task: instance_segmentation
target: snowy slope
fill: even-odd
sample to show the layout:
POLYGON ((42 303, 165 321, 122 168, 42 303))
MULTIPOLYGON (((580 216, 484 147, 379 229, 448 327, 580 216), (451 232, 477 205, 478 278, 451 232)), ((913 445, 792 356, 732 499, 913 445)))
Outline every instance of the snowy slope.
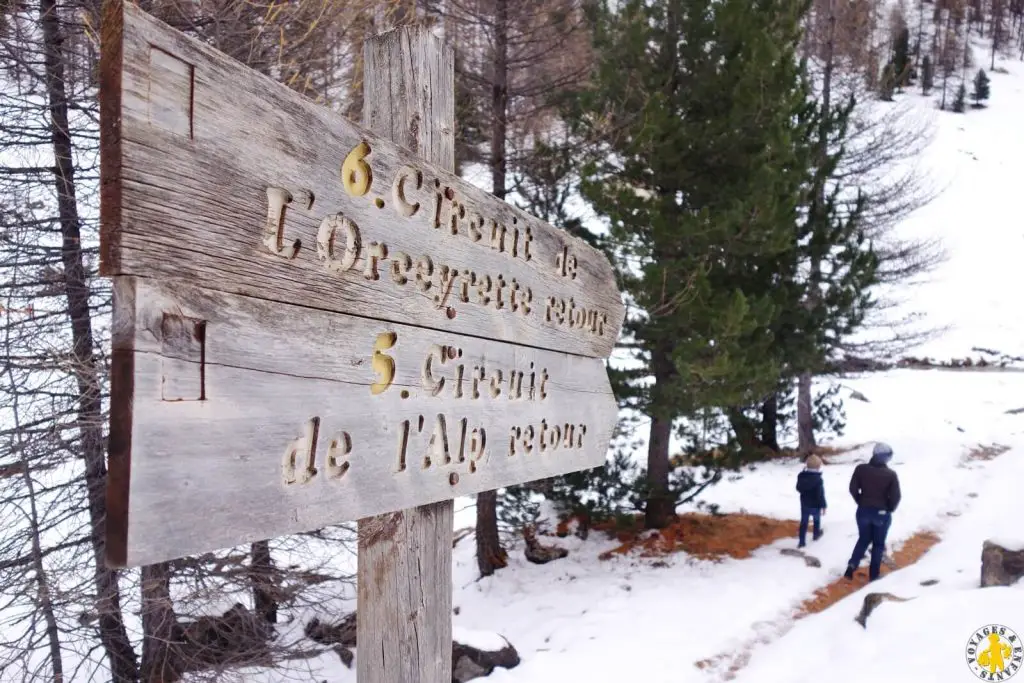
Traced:
MULTIPOLYGON (((1024 260, 1024 225, 1019 218, 1020 179, 1024 176, 1024 126, 1020 125, 1024 104, 1024 64, 1016 60, 997 60, 997 67, 1008 73, 988 72, 991 79, 991 97, 986 108, 959 114, 940 112, 931 118, 933 138, 921 161, 929 170, 930 181, 941 195, 912 215, 899 229, 906 235, 941 236, 948 258, 910 298, 903 312, 924 314, 930 325, 948 328, 944 334, 916 349, 916 355, 944 359, 980 356, 971 350, 978 347, 1024 358, 1024 319, 1021 315, 1024 286, 1020 267, 1024 260)), ((921 108, 931 109, 935 98, 908 94, 921 108)), ((988 64, 983 49, 978 49, 976 63, 988 64)))

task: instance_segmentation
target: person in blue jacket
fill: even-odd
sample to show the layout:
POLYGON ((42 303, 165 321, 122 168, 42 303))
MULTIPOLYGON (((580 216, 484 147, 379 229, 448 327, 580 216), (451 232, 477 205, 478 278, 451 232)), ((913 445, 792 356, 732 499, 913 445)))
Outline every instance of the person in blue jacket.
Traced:
POLYGON ((798 547, 803 548, 806 544, 806 536, 810 518, 814 520, 813 540, 818 540, 822 534, 821 517, 825 512, 827 505, 821 469, 822 461, 819 456, 812 454, 806 460, 806 468, 797 475, 796 489, 800 494, 801 512, 798 547))

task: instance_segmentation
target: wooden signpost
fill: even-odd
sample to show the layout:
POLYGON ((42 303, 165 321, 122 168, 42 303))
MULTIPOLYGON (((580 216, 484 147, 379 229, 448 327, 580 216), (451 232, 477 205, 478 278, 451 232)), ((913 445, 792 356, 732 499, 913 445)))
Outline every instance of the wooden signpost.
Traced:
POLYGON ((106 1, 101 46, 101 273, 114 279, 114 302, 107 536, 108 564, 137 566, 352 520, 359 521, 359 651, 383 655, 358 657, 361 681, 450 681, 452 498, 602 465, 618 412, 603 362, 613 348, 625 313, 610 265, 597 250, 454 176, 454 92, 452 52, 424 28, 401 28, 374 38, 366 45, 364 128, 120 1, 106 1))

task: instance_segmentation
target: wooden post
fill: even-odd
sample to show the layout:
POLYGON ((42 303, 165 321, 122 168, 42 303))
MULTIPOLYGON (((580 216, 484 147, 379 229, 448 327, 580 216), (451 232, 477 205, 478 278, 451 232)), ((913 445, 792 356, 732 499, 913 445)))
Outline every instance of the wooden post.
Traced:
MULTIPOLYGON (((358 521, 357 676, 359 683, 450 683, 452 666, 452 562, 453 500, 444 501, 358 521)), ((447 171, 454 171, 454 64, 452 51, 424 27, 404 27, 370 38, 364 48, 364 126, 447 171)))

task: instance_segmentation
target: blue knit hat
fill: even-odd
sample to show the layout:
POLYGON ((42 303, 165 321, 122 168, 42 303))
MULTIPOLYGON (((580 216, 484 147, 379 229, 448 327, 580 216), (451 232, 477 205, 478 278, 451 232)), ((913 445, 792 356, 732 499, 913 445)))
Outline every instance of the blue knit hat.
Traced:
POLYGON ((881 442, 877 442, 873 448, 872 459, 876 461, 886 463, 891 460, 893 454, 893 450, 888 444, 881 442))

